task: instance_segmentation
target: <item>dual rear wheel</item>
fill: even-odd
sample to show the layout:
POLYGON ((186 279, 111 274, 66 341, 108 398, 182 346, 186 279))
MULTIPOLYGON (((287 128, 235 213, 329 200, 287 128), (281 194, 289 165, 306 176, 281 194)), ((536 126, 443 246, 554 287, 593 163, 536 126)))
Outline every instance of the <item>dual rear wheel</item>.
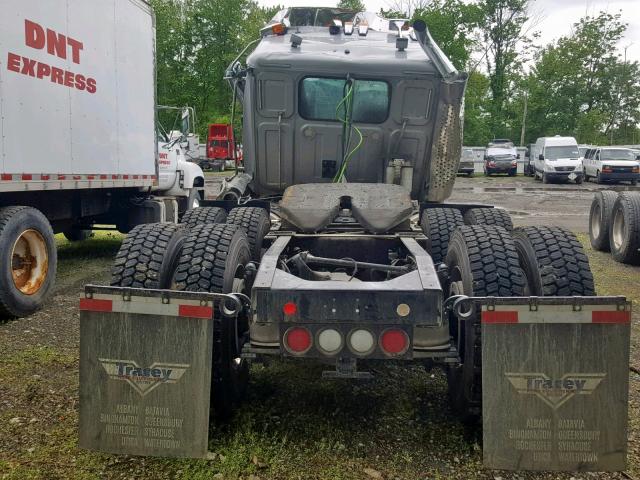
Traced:
MULTIPOLYGON (((250 213, 237 214, 233 209, 228 217, 225 210, 214 207, 202 207, 185 213, 183 224, 148 224, 135 227, 124 240, 113 267, 111 285, 127 287, 173 289, 185 291, 250 294, 250 286, 247 282, 245 273, 248 265, 262 246, 262 241, 269 227, 264 228, 264 218, 269 219, 267 211, 256 212, 253 207, 247 207, 250 213), (229 218, 241 218, 245 224, 228 223, 229 218)), ((214 316, 214 339, 212 377, 212 409, 215 416, 222 417, 227 416, 242 398, 248 383, 248 364, 241 357, 241 349, 248 335, 248 318, 242 314, 237 317, 214 316)))
MULTIPOLYGON (((516 228, 511 231, 501 226, 475 224, 456 228, 451 236, 445 261, 448 268, 449 280, 444 288, 446 296, 463 295, 472 296, 516 297, 525 295, 544 296, 584 296, 595 295, 594 284, 588 261, 580 243, 572 233, 560 227, 528 227, 516 228)), ((460 357, 460 363, 449 366, 447 370, 450 402, 455 413, 466 421, 476 421, 481 414, 482 394, 482 332, 479 315, 476 311, 470 318, 459 319, 451 313, 449 320, 451 336, 460 357)))
POLYGON ((613 191, 599 191, 595 195, 591 205, 589 221, 589 233, 591 245, 595 250, 604 251, 610 251, 613 259, 619 262, 635 265, 640 265, 640 192, 628 191, 617 193, 613 191))

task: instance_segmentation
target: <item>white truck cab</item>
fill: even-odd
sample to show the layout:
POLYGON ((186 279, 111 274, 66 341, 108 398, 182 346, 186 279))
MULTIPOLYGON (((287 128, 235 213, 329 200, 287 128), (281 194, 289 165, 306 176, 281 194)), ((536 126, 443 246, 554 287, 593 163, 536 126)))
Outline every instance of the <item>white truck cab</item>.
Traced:
POLYGON ((541 180, 545 183, 553 181, 573 181, 577 184, 582 183, 584 176, 582 160, 576 139, 572 137, 553 136, 555 137, 542 137, 537 139, 532 157, 532 162, 534 166, 534 179, 541 180))

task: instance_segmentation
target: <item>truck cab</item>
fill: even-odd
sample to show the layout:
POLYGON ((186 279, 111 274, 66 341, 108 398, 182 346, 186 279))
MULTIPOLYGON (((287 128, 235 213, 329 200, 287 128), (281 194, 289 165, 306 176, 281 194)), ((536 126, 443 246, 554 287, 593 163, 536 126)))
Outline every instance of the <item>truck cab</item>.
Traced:
POLYGON ((461 150, 461 105, 467 74, 456 70, 433 41, 425 27, 420 31, 388 27, 395 22, 366 20, 367 16, 337 9, 318 9, 292 8, 279 13, 262 31, 262 38, 243 64, 236 62, 229 67, 227 77, 243 102, 243 144, 245 173, 250 176, 249 191, 257 196, 282 194, 288 186, 309 183, 328 183, 341 179, 351 182, 401 184, 400 171, 404 171, 404 184, 413 199, 442 201, 449 196, 456 176, 461 150))

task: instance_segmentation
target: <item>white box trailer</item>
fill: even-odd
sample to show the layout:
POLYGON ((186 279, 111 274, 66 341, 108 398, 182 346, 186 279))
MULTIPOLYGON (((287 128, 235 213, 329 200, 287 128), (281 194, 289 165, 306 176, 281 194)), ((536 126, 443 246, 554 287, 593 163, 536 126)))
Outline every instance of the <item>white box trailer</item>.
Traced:
POLYGON ((53 282, 56 268, 54 233, 63 232, 69 239, 80 239, 95 224, 115 225, 125 233, 139 223, 178 220, 180 214, 197 202, 204 186, 204 176, 200 168, 185 160, 186 141, 159 142, 156 126, 155 71, 155 19, 150 5, 140 0, 3 0, 0 29, 0 256, 0 316, 21 316, 31 313, 41 305, 53 282))

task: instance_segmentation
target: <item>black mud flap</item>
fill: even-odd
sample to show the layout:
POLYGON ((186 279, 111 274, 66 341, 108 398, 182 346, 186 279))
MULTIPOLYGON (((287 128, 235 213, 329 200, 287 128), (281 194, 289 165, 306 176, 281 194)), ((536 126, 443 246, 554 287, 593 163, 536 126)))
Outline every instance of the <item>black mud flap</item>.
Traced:
POLYGON ((112 453, 174 457, 205 457, 207 453, 212 365, 213 323, 214 306, 221 295, 202 293, 87 286, 80 302, 80 444, 82 448, 112 453))
POLYGON ((623 297, 582 297, 548 298, 494 299, 475 300, 477 311, 481 311, 482 331, 482 375, 483 453, 485 466, 497 469, 524 470, 617 471, 626 469, 629 361, 631 306, 623 297))

